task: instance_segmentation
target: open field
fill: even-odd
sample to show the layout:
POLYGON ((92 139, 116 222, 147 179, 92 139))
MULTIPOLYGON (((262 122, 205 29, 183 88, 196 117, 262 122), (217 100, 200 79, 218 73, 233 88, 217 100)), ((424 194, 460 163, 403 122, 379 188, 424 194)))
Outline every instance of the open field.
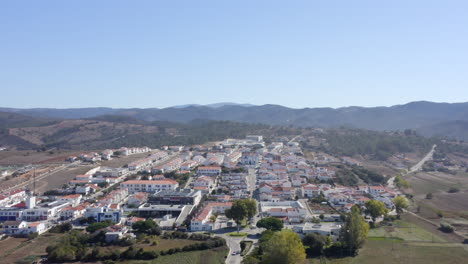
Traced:
POLYGON ((468 189, 468 173, 458 173, 454 175, 438 172, 417 172, 409 175, 404 178, 409 180, 411 184, 411 190, 408 192, 419 198, 424 198, 427 193, 446 193, 450 187, 456 186, 461 189, 464 190, 468 189))
POLYGON ((62 185, 67 183, 71 180, 77 175, 83 174, 97 166, 94 165, 72 165, 72 166, 63 170, 53 174, 36 182, 36 188, 37 192, 41 193, 47 190, 57 188, 61 188, 62 185))
POLYGON ((386 226, 373 229, 369 229, 369 238, 397 238, 402 239, 406 241, 413 241, 436 242, 446 242, 446 240, 440 237, 436 234, 434 234, 428 231, 413 223, 403 220, 399 220, 394 222, 392 226, 386 226))
POLYGON ((173 263, 182 264, 220 264, 225 262, 225 257, 228 253, 228 247, 223 247, 219 248, 199 251, 183 252, 170 255, 161 256, 156 259, 148 261, 135 260, 133 261, 122 261, 116 263, 129 264, 175 264, 173 263))
MULTIPOLYGON (((468 249, 466 245, 458 244, 437 243, 423 242, 407 242, 399 240, 386 238, 387 239, 376 239, 370 238, 365 245, 360 251, 358 256, 354 257, 348 257, 340 259, 330 259, 324 263, 333 264, 405 264, 409 263, 416 264, 442 263, 457 264, 465 264, 468 257, 468 249)), ((310 263, 317 264, 321 262, 317 259, 313 259, 310 263)))
POLYGON ((77 155, 81 152, 74 151, 70 151, 62 150, 58 151, 54 150, 52 154, 48 152, 38 152, 34 150, 27 151, 0 151, 0 165, 22 165, 26 164, 53 163, 63 163, 66 157, 73 155, 77 155))
POLYGON ((407 176, 412 186, 408 193, 415 195, 413 199, 415 206, 413 206, 412 211, 425 218, 437 223, 442 222, 448 222, 454 225, 457 231, 461 234, 468 235, 468 174, 465 172, 459 172, 455 175, 438 172, 418 172, 407 176), (448 190, 452 187, 457 187, 461 191, 454 193, 449 193, 448 190), (433 193, 433 199, 425 199, 427 193, 433 193))
POLYGON ((24 238, 16 238, 10 237, 4 240, 0 241, 0 264, 11 264, 17 261, 33 256, 40 256, 46 254, 45 250, 48 245, 64 234, 58 234, 46 233, 33 240, 28 240, 24 238))
POLYGON ((465 263, 468 256, 468 245, 462 244, 460 238, 453 234, 448 234, 440 232, 437 228, 411 215, 406 214, 402 216, 402 220, 395 221, 394 226, 388 226, 369 230, 369 239, 364 246, 359 252, 358 256, 333 259, 328 259, 324 262, 320 262, 318 258, 311 259, 309 263, 318 264, 326 263, 331 264, 371 264, 375 263, 392 264, 400 264, 412 263, 416 264, 437 263, 465 263))

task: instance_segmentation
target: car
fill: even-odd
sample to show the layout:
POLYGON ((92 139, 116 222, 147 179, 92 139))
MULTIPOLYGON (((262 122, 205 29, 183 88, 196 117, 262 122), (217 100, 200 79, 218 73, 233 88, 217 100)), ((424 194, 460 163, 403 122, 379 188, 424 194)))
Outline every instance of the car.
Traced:
POLYGON ((236 255, 238 253, 234 251, 233 250, 232 255, 236 255))

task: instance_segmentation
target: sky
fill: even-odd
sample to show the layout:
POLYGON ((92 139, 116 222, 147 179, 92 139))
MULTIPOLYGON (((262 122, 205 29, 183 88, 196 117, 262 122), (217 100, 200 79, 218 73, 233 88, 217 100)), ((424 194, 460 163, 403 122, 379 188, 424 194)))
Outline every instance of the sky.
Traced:
POLYGON ((277 104, 295 108, 312 107, 387 106, 422 100, 441 102, 468 102, 468 1, 430 1, 426 0, 360 1, 277 1, 271 0, 201 1, 104 1, 19 1, 0 1, 0 107, 30 108, 35 107, 69 108, 88 107, 143 108, 158 108, 187 104, 207 104, 221 102, 231 102, 257 104, 277 104))

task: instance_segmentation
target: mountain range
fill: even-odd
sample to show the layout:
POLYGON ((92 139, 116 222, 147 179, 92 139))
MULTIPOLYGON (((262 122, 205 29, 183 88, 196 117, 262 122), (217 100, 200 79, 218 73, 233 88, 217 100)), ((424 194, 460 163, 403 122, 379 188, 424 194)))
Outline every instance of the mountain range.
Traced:
MULTIPOLYGON (((271 104, 257 106, 248 104, 223 103, 208 105, 185 105, 159 109, 155 108, 133 108, 129 109, 117 108, 79 108, 65 109, 43 108, 20 109, 16 108, 0 108, 0 112, 7 112, 20 114, 26 116, 38 118, 44 122, 50 122, 50 119, 103 119, 125 120, 125 122, 143 122, 166 121, 180 123, 187 123, 197 120, 223 120, 248 123, 256 123, 281 126, 318 127, 326 128, 341 127, 348 127, 382 131, 387 130, 395 130, 414 129, 427 136, 446 136, 459 139, 468 140, 468 102, 462 103, 439 103, 422 101, 387 107, 362 107, 322 108, 307 108, 297 109, 271 104)), ((4 123, 0 115, 0 124, 4 123)))

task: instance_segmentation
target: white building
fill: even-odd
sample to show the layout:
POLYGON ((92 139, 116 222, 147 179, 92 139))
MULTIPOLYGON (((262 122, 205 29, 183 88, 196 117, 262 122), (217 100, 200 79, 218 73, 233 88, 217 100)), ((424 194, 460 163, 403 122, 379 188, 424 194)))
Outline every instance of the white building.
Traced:
POLYGON ((198 168, 197 173, 198 175, 202 175, 215 176, 220 174, 222 170, 220 166, 203 166, 198 168))
POLYGON ((132 180, 126 181, 121 184, 122 188, 128 188, 128 192, 130 193, 141 192, 148 192, 153 193, 157 191, 166 190, 173 190, 178 189, 179 185, 175 180, 169 179, 166 179, 162 180, 132 180))

